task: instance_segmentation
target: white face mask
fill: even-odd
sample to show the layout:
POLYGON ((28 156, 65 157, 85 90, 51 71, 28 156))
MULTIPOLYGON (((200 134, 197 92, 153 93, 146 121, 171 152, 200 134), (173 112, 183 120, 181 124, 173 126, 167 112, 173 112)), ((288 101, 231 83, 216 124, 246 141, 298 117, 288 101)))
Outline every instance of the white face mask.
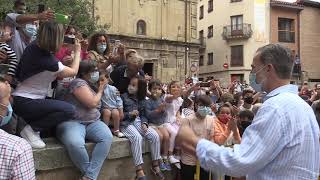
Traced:
POLYGON ((99 72, 97 71, 90 73, 90 80, 93 84, 94 83, 98 82, 99 78, 99 72))
POLYGON ((37 26, 32 24, 26 24, 25 28, 25 32, 27 35, 27 36, 31 38, 31 41, 35 40, 37 35, 37 26))

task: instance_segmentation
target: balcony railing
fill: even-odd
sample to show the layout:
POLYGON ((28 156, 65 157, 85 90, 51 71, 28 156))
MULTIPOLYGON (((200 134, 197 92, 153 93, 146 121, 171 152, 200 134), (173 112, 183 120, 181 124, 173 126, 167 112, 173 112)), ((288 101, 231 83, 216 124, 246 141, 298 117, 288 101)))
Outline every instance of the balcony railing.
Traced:
POLYGON ((251 24, 238 24, 234 25, 224 26, 223 30, 223 34, 222 35, 224 40, 228 40, 239 39, 247 39, 251 38, 252 34, 252 31, 251 24))

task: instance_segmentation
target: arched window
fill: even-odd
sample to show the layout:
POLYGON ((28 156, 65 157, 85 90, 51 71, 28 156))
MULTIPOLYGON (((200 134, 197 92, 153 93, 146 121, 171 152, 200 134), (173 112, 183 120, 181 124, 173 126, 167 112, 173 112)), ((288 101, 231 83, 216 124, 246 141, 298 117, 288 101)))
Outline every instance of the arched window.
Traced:
POLYGON ((146 22, 143 20, 139 20, 137 23, 137 34, 140 35, 146 35, 146 22))

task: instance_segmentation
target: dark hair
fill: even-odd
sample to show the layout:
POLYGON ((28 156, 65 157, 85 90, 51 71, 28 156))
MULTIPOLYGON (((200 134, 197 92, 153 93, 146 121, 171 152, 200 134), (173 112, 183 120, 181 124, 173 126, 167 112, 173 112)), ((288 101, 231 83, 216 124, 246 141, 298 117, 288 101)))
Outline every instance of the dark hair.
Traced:
POLYGON ((105 55, 109 53, 110 52, 110 48, 109 39, 105 33, 96 33, 92 35, 89 41, 88 49, 89 51, 92 50, 98 52, 97 49, 97 41, 99 37, 104 36, 106 40, 107 46, 107 48, 104 53, 105 55))
POLYGON ((212 103, 211 98, 207 95, 200 95, 199 97, 198 95, 195 101, 196 104, 199 104, 200 103, 204 106, 210 107, 212 103))
POLYGON ((253 94, 254 93, 253 90, 249 89, 244 89, 242 93, 243 98, 246 94, 252 93, 253 94))
POLYGON ((4 83, 5 82, 7 81, 4 77, 0 76, 0 82, 4 83))
POLYGON ((96 68, 96 63, 93 61, 81 61, 80 63, 77 77, 79 78, 83 78, 83 76, 89 73, 94 71, 96 68))
POLYGON ((221 112, 222 108, 229 108, 231 113, 232 113, 232 106, 229 105, 231 104, 225 103, 221 105, 218 110, 218 114, 221 112))
POLYGON ((191 106, 193 102, 190 98, 184 98, 182 105, 182 108, 187 108, 191 106))
POLYGON ((4 29, 6 27, 10 27, 10 24, 6 22, 0 21, 0 29, 4 29))
POLYGON ((77 33, 77 28, 76 30, 75 26, 73 26, 69 25, 66 30, 65 33, 66 34, 70 33, 71 29, 74 29, 77 33))
POLYGON ((21 5, 25 5, 24 6, 26 5, 24 0, 15 0, 14 5, 15 8, 21 5))
POLYGON ((282 79, 290 79, 293 67, 294 62, 290 50, 282 45, 278 44, 269 44, 267 45, 262 47, 257 50, 257 54, 258 52, 260 57, 261 62, 265 65, 270 64, 272 64, 278 77, 282 79))
POLYGON ((156 86, 160 86, 161 88, 161 81, 159 80, 151 80, 148 84, 148 88, 150 92, 152 88, 152 87, 156 86))
POLYGON ((239 116, 240 119, 247 118, 248 118, 248 120, 252 121, 254 118, 254 113, 252 111, 248 110, 243 110, 245 111, 240 111, 239 116))
POLYGON ((144 100, 145 100, 147 93, 147 84, 144 78, 143 78, 136 76, 130 79, 137 78, 138 80, 138 86, 137 97, 139 101, 144 100))

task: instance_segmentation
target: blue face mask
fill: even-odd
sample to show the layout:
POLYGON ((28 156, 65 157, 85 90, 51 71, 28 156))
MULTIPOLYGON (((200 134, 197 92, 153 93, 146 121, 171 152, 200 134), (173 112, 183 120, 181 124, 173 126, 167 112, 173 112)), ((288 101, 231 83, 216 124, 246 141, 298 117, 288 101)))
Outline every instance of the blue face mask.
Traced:
POLYGON ((266 66, 264 66, 261 68, 256 72, 255 73, 251 72, 249 76, 249 82, 251 87, 257 92, 262 92, 262 83, 263 81, 259 83, 257 83, 256 77, 257 73, 264 69, 266 66))
POLYGON ((31 38, 31 42, 32 41, 36 39, 37 32, 37 28, 36 25, 30 24, 26 24, 25 28, 25 32, 27 35, 27 36, 31 38))
POLYGON ((256 80, 256 73, 250 73, 249 77, 250 85, 256 92, 261 92, 262 90, 262 85, 257 83, 256 80))
POLYGON ((99 78, 99 72, 97 71, 93 72, 90 74, 90 82, 94 83, 98 82, 99 78))
POLYGON ((212 112, 210 107, 203 106, 199 106, 197 110, 197 112, 200 116, 205 117, 207 115, 211 114, 212 112))
POLYGON ((107 45, 105 44, 98 44, 97 46, 97 50, 99 54, 104 54, 105 50, 107 49, 107 45))
POLYGON ((12 117, 12 114, 13 110, 11 104, 9 104, 7 108, 8 108, 7 111, 8 111, 7 116, 4 116, 0 122, 0 126, 3 126, 9 123, 12 117))

